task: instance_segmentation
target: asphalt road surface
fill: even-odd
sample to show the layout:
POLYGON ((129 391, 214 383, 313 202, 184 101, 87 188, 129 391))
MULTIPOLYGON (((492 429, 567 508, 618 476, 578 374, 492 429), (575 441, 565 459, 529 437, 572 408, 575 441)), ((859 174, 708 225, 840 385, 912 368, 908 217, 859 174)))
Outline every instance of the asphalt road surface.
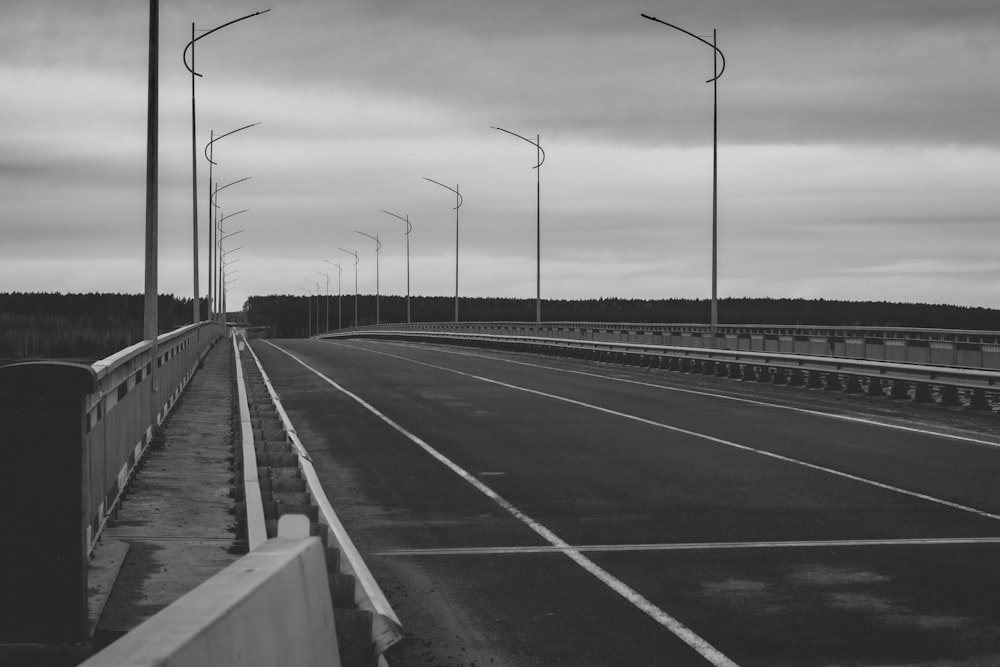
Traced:
POLYGON ((408 632, 386 655, 391 665, 994 665, 1000 664, 1000 451, 991 416, 799 389, 537 356, 386 341, 253 341, 254 346, 322 479, 327 494, 408 632))

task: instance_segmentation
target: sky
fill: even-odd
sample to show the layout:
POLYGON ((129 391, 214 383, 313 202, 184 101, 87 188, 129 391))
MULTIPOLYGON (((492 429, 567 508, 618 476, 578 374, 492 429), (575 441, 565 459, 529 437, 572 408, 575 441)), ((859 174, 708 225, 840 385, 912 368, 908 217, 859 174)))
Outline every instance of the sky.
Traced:
MULTIPOLYGON (((709 298, 711 291, 713 96, 713 48, 639 14, 648 13, 710 40, 714 29, 727 66, 718 83, 718 296, 906 301, 1000 308, 1000 239, 1000 3, 990 0, 293 0, 256 5, 228 0, 161 0, 159 75, 159 291, 189 298, 194 291, 191 78, 181 58, 190 37, 255 11, 271 11, 224 28, 196 42, 196 129, 200 295, 207 291, 209 165, 202 153, 211 136, 260 122, 213 144, 215 182, 222 185, 250 177, 218 194, 228 256, 230 310, 254 294, 355 293, 403 294, 408 290, 405 224, 385 211, 409 218, 409 291, 414 295, 455 295, 455 195, 427 178, 459 189, 458 278, 460 295, 535 298, 538 216, 543 298, 709 298), (540 141, 546 160, 536 172, 536 147, 491 125, 540 141)), ((0 291, 143 292, 149 3, 34 0, 5 7, 0 42, 0 291)))

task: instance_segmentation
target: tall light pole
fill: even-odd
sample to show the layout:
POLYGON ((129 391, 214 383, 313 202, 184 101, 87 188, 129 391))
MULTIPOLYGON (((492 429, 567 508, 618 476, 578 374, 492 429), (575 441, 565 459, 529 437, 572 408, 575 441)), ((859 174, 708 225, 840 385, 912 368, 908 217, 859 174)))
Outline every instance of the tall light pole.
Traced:
POLYGON ((306 299, 307 303, 307 326, 306 337, 310 338, 312 316, 311 313, 311 303, 312 293, 311 289, 304 287, 299 288, 306 291, 307 295, 306 299))
POLYGON ((358 269, 359 257, 357 251, 352 251, 337 247, 338 249, 353 256, 355 260, 355 303, 354 326, 357 327, 359 323, 358 320, 358 269))
POLYGON ((319 333, 319 303, 320 287, 318 282, 306 278, 306 282, 307 282, 315 286, 316 290, 316 301, 317 305, 316 312, 316 326, 317 336, 319 333))
POLYGON ((340 264, 324 259, 324 262, 328 263, 336 267, 338 271, 338 329, 342 329, 341 304, 342 300, 341 279, 342 269, 340 264))
POLYGON ((713 28, 713 34, 711 42, 680 27, 646 14, 640 14, 644 18, 669 27, 685 34, 713 48, 713 77, 705 82, 713 84, 713 171, 712 236, 712 284, 711 307, 711 331, 714 337, 718 324, 717 301, 717 222, 718 202, 717 193, 718 171, 718 127, 717 82, 725 68, 725 59, 724 55, 717 45, 717 30, 713 28), (722 61, 720 69, 719 62, 719 57, 722 61))
MULTIPOLYGON (((224 251, 221 251, 221 239, 220 241, 220 266, 221 264, 220 281, 222 290, 219 296, 219 302, 222 307, 222 322, 225 323, 227 315, 226 296, 226 284, 227 274, 225 269, 228 264, 234 263, 239 260, 226 261, 226 257, 232 253, 244 248, 241 246, 224 251)), ((239 230, 226 236, 231 236, 244 231, 239 230)))
POLYGON ((408 214, 404 217, 398 215, 385 210, 380 211, 392 216, 402 221, 406 224, 406 230, 405 234, 406 238, 407 291, 406 300, 407 323, 411 323, 410 296, 410 263, 409 240, 409 236, 412 229, 412 225, 408 219, 408 214))
MULTIPOLYGON (((210 221, 215 219, 213 214, 214 196, 212 191, 213 177, 213 168, 217 163, 213 161, 214 151, 214 142, 243 130, 259 125, 260 121, 236 129, 217 136, 214 135, 214 129, 210 134, 210 141, 205 145, 204 154, 209 163, 209 206, 208 210, 210 221)), ((215 224, 209 226, 209 244, 210 248, 216 248, 215 224)), ((213 256, 210 254, 209 263, 209 277, 211 281, 214 275, 218 271, 213 271, 213 256)), ((212 298, 213 286, 210 282, 210 301, 212 298)), ((214 292, 218 291, 217 283, 214 287, 214 292)), ((211 302, 208 310, 212 310, 211 302)), ((217 256, 215 260, 217 263, 217 256)))
POLYGON ((376 251, 376 325, 380 325, 380 300, 379 277, 379 258, 380 250, 382 245, 377 235, 373 236, 364 232, 358 231, 356 230, 357 233, 367 237, 375 241, 376 245, 375 253, 376 251))
POLYGON ((495 126, 491 126, 491 128, 514 136, 536 147, 536 154, 537 164, 533 167, 536 171, 536 249, 536 324, 540 324, 541 320, 540 275, 540 168, 545 159, 545 153, 540 144, 540 134, 536 136, 536 141, 533 141, 514 132, 495 126))
POLYGON ((203 76, 194 70, 195 62, 195 42, 214 32, 234 23, 268 12, 270 8, 234 20, 205 32, 201 36, 195 37, 195 25, 192 21, 191 30, 192 38, 185 48, 182 55, 185 66, 191 74, 191 111, 192 133, 192 177, 193 199, 193 252, 194 296, 193 306, 194 310, 194 322, 200 321, 199 283, 198 258, 197 173, 196 138, 196 108, 195 85, 196 77, 203 76), (187 61, 187 51, 191 49, 191 65, 187 61))
MULTIPOLYGON (((148 89, 147 94, 147 148, 145 214, 144 316, 143 325, 144 339, 153 341, 153 354, 156 355, 156 342, 158 334, 158 72, 159 32, 159 0, 150 0, 149 15, 148 89)), ((155 373, 156 363, 153 367, 155 373)))
MULTIPOLYGON (((221 238, 225 238, 224 236, 220 237, 224 232, 223 225, 225 220, 234 216, 248 211, 250 209, 244 209, 231 214, 227 214, 217 217, 215 224, 217 240, 216 245, 216 250, 221 253, 221 238)), ((221 305, 223 298, 221 280, 222 267, 220 262, 218 269, 219 277, 216 281, 217 302, 221 305)), ((216 187, 216 194, 223 188, 216 187)), ((217 206, 216 211, 221 210, 217 206)))
MULTIPOLYGON (((326 327, 326 331, 329 331, 329 274, 316 270, 313 271, 326 278, 326 321, 325 325, 326 327)), ((317 314, 317 323, 318 321, 318 312, 317 314)))
POLYGON ((456 212, 455 239, 455 322, 459 322, 459 209, 465 199, 460 195, 458 188, 458 184, 453 188, 435 180, 426 177, 422 177, 426 180, 442 187, 455 193, 456 197, 456 205, 454 209, 456 212))

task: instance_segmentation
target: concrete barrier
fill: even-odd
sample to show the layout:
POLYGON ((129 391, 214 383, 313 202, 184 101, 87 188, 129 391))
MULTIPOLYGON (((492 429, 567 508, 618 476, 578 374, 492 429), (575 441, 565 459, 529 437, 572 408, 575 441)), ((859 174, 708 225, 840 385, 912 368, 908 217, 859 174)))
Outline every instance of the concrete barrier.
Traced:
POLYGON ((328 587, 324 552, 319 539, 308 536, 309 521, 301 515, 285 515, 279 523, 279 536, 266 542, 173 603, 117 641, 82 663, 80 667, 214 667, 220 665, 239 665, 243 667, 312 667, 340 665, 332 606, 328 587))

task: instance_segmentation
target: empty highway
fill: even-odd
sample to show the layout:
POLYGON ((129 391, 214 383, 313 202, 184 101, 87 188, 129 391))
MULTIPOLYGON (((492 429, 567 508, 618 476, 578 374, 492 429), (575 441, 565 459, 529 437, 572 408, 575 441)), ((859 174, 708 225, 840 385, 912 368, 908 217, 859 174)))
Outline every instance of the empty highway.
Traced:
POLYGON ((390 665, 903 665, 1000 664, 1000 439, 975 425, 996 416, 901 405, 892 416, 857 410, 831 393, 774 387, 579 361, 451 347, 368 341, 258 340, 252 344, 313 461, 331 501, 407 630, 407 638, 387 653, 390 665))

